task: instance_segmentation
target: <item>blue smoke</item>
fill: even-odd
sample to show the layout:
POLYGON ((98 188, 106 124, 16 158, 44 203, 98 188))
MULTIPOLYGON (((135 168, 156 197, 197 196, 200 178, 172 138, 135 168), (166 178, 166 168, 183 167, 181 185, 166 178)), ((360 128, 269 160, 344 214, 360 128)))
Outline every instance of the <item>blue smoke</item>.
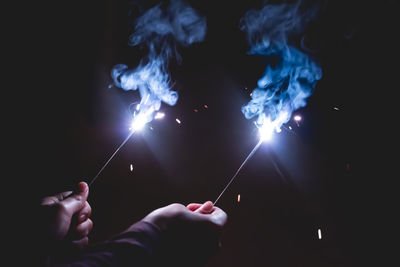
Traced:
POLYGON ((245 31, 247 36, 247 40, 250 46, 250 54, 265 56, 269 61, 263 76, 258 81, 257 87, 253 90, 250 102, 246 105, 242 107, 242 111, 247 119, 255 118, 257 126, 262 126, 266 124, 279 132, 282 125, 290 120, 292 112, 297 109, 306 106, 306 100, 314 91, 317 81, 321 79, 322 73, 320 66, 311 58, 293 46, 289 45, 291 39, 297 35, 302 33, 307 22, 315 18, 317 12, 317 8, 308 8, 305 11, 300 2, 290 4, 266 5, 260 10, 249 10, 241 20, 240 25, 241 30, 245 31))
POLYGON ((141 100, 139 106, 138 114, 145 118, 145 123, 150 122, 154 116, 154 112, 160 109, 162 101, 170 106, 175 105, 178 99, 178 93, 171 90, 171 85, 168 70, 168 64, 171 59, 180 59, 176 47, 177 44, 187 46, 193 43, 202 41, 205 37, 206 31, 206 19, 198 14, 195 10, 185 3, 175 0, 170 3, 165 9, 162 9, 160 4, 148 10, 134 21, 134 31, 129 40, 129 46, 145 45, 148 49, 148 55, 144 57, 136 68, 130 69, 125 64, 118 64, 112 69, 111 74, 115 85, 125 90, 139 90, 141 100))

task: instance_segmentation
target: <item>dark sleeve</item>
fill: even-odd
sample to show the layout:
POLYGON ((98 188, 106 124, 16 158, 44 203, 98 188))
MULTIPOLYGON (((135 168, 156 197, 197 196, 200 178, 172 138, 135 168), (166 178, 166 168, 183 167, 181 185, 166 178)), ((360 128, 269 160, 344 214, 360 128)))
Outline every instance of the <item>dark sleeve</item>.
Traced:
POLYGON ((49 266, 66 267, 76 267, 80 266, 84 267, 93 266, 130 266, 134 267, 141 266, 153 266, 153 257, 159 245, 161 232, 159 228, 156 226, 147 222, 139 221, 120 234, 103 243, 94 246, 71 259, 54 262, 49 266))

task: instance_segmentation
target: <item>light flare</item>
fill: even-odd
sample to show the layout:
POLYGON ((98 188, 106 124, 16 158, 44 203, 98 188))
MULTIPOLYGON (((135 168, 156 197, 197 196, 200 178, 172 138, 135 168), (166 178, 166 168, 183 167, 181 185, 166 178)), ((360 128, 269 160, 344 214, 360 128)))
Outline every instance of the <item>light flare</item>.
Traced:
POLYGON ((265 142, 263 141, 268 141, 272 139, 273 131, 274 129, 271 123, 266 123, 257 129, 259 129, 259 131, 260 141, 265 142))
POLYGON ((130 130, 133 131, 133 132, 142 130, 148 121, 149 121, 145 115, 139 113, 139 115, 135 116, 132 122, 130 130))

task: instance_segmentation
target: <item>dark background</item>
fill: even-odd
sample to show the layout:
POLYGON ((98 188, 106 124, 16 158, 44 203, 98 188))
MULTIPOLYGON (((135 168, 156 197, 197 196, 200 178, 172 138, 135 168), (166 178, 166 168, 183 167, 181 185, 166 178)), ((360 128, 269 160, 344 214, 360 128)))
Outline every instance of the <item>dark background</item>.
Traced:
MULTIPOLYGON (((363 263, 373 263, 371 256, 381 264, 387 257, 378 256, 378 248, 386 244, 380 237, 390 236, 390 230, 384 218, 385 210, 394 200, 390 184, 397 175, 388 171, 391 164, 386 159, 393 147, 390 134, 396 135, 396 99, 398 68, 398 32, 400 8, 398 1, 327 1, 325 7, 304 33, 305 42, 322 66, 323 75, 306 107, 295 112, 304 117, 299 126, 292 121, 288 123, 293 129, 274 136, 273 142, 263 145, 219 201, 218 206, 228 213, 229 220, 222 237, 223 250, 210 261, 209 266, 359 266, 363 263), (317 229, 322 229, 322 240, 318 239, 317 229), (279 167, 284 176, 280 176, 273 163, 279 167), (239 193, 242 201, 236 201, 239 193)), ((205 41, 185 48, 177 47, 183 62, 170 62, 171 78, 179 95, 178 103, 172 107, 163 104, 161 110, 167 115, 164 119, 151 122, 143 132, 132 137, 111 162, 90 189, 89 201, 93 210, 94 228, 91 235, 92 242, 98 242, 122 230, 154 209, 175 202, 184 203, 214 201, 244 159, 258 141, 257 131, 252 123, 243 117, 240 108, 250 100, 249 94, 266 68, 261 57, 248 55, 245 35, 238 27, 239 20, 249 8, 262 8, 263 1, 189 1, 194 8, 207 17, 207 35, 205 41)), ((14 123, 18 124, 20 151, 16 155, 18 165, 14 169, 16 182, 30 192, 26 195, 34 204, 40 197, 73 188, 81 180, 89 182, 129 133, 130 104, 140 99, 137 91, 125 92, 111 85, 110 70, 116 64, 123 63, 134 67, 144 54, 141 49, 128 46, 128 36, 132 29, 132 20, 139 12, 155 5, 156 1, 135 2, 103 0, 99 1, 57 1, 24 9, 28 16, 17 35, 21 38, 18 49, 25 55, 15 70, 20 102, 14 108, 19 112, 14 123)))

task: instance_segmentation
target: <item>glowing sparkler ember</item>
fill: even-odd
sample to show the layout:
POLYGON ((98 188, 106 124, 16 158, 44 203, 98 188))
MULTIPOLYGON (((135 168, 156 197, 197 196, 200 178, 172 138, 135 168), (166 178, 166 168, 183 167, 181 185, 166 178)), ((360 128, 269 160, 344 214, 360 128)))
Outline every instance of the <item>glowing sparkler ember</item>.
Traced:
POLYGON ((322 239, 322 236, 321 229, 318 229, 318 238, 321 239, 322 239))
POLYGON ((176 122, 179 124, 181 124, 181 121, 177 118, 176 117, 176 122))
POLYGON ((298 115, 296 115, 295 117, 294 115, 294 119, 297 123, 298 122, 302 120, 302 117, 298 115))
POLYGON ((161 119, 165 117, 165 114, 161 112, 157 112, 154 118, 155 119, 161 119))

